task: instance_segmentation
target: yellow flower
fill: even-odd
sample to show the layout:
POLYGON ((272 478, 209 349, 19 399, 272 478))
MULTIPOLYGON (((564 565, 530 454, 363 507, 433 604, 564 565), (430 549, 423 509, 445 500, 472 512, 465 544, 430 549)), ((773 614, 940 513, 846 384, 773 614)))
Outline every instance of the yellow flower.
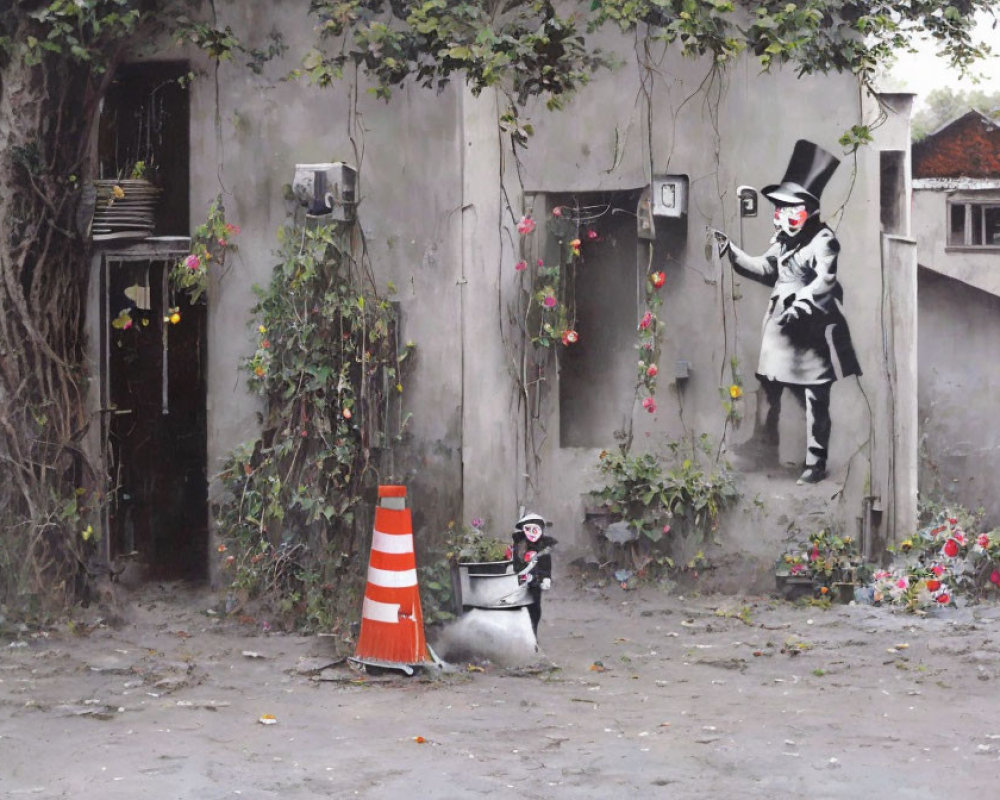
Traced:
POLYGON ((729 387, 729 394, 732 399, 739 399, 742 395, 742 390, 740 386, 736 384, 734 384, 729 387))
POLYGON ((913 545, 912 540, 907 539, 900 542, 900 548, 903 552, 912 549, 913 545))
POLYGON ((179 323, 181 319, 181 315, 177 312, 173 312, 169 318, 170 323, 175 325, 179 323))
POLYGON ((267 328, 262 324, 258 328, 259 333, 263 334, 267 332, 267 328))
POLYGON ((118 185, 112 186, 112 194, 115 199, 123 199, 125 196, 125 191, 118 185))

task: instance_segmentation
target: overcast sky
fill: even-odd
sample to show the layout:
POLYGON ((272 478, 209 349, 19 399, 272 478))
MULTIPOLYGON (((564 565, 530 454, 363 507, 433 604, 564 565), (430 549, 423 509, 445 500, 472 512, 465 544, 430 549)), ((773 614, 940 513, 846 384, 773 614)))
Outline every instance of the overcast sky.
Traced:
POLYGON ((1000 91, 1000 27, 992 29, 992 21, 984 21, 978 28, 977 34, 992 47, 994 55, 980 65, 977 70, 980 74, 980 80, 978 84, 969 79, 960 79, 957 73, 950 69, 946 61, 933 55, 933 45, 923 45, 918 54, 901 54, 895 67, 881 83, 881 87, 885 90, 914 92, 917 96, 917 105, 921 105, 921 97, 929 91, 944 85, 959 90, 982 89, 986 91, 1000 91))

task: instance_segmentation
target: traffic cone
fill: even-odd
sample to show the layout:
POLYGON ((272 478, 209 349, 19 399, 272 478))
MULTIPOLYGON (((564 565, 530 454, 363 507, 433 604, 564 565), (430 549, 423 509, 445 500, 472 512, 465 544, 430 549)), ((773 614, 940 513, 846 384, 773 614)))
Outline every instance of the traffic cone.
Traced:
POLYGON ((406 486, 380 486, 378 490, 379 503, 375 511, 375 519, 360 632, 353 661, 372 666, 400 669, 411 675, 414 667, 429 662, 420 602, 413 539, 411 513, 405 506, 406 486))

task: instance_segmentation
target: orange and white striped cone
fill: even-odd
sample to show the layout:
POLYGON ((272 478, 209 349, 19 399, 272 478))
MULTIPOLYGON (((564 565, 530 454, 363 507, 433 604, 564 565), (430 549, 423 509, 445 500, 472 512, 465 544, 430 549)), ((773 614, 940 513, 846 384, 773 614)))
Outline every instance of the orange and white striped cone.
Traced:
POLYGON ((402 670, 411 675, 414 668, 429 662, 422 617, 413 540, 411 512, 405 507, 406 487, 380 485, 378 489, 379 503, 375 511, 375 519, 360 632, 353 661, 361 664, 402 670))

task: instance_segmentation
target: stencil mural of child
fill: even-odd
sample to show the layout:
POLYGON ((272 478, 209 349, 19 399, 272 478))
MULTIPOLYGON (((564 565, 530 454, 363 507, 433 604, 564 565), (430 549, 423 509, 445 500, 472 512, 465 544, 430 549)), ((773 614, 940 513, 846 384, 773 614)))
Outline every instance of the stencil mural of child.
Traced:
POLYGON ((727 256, 736 273, 773 288, 763 320, 759 360, 756 375, 762 390, 753 437, 739 449, 763 465, 778 461, 778 425, 783 391, 788 388, 805 411, 807 440, 804 469, 797 483, 817 483, 826 477, 831 423, 829 406, 832 383, 840 377, 862 374, 842 310, 843 290, 836 276, 840 245, 833 231, 820 218, 820 196, 840 161, 813 142, 798 139, 781 183, 764 187, 761 193, 773 203, 775 232, 765 253, 753 257, 733 244, 725 233, 715 232, 719 256, 727 256))

